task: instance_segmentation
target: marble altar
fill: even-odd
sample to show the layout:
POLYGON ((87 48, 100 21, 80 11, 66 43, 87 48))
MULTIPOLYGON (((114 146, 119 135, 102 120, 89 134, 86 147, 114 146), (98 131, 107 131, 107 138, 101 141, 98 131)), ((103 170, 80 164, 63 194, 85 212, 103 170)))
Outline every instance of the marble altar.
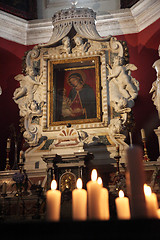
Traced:
POLYGON ((73 5, 71 8, 61 10, 55 13, 52 19, 53 29, 51 39, 46 43, 37 45, 27 53, 25 60, 25 67, 22 74, 17 75, 14 79, 20 82, 20 87, 15 90, 13 98, 20 110, 19 114, 24 120, 24 126, 25 130, 23 136, 30 146, 25 153, 25 166, 26 170, 46 169, 46 164, 43 160, 43 156, 52 155, 57 154, 63 158, 67 155, 74 156, 77 152, 82 155, 86 152, 94 154, 94 160, 91 160, 92 165, 103 165, 115 163, 114 157, 116 150, 116 145, 120 146, 121 163, 125 163, 125 149, 128 145, 124 142, 127 134, 126 125, 127 117, 134 105, 134 101, 138 94, 139 84, 137 80, 132 77, 131 72, 137 69, 134 64, 129 63, 128 49, 126 43, 118 40, 113 36, 102 37, 97 33, 95 22, 96 18, 96 14, 93 10, 86 8, 77 8, 73 5))

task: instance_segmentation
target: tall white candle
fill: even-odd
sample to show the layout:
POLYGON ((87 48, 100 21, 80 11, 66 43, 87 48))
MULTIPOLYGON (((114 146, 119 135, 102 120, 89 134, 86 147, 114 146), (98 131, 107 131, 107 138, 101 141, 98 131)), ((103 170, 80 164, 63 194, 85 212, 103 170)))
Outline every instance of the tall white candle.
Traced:
POLYGON ((81 178, 78 178, 77 181, 77 189, 74 189, 72 192, 72 218, 75 220, 86 220, 87 216, 87 191, 84 189, 82 189, 82 182, 81 178))
MULTIPOLYGON (((100 191, 100 210, 101 218, 99 219, 104 220, 109 220, 110 216, 109 209, 109 194, 107 189, 103 187, 102 187, 100 191)), ((99 176, 98 180, 98 184, 101 186, 103 186, 102 180, 99 176)))
POLYGON ((157 209, 157 215, 160 220, 160 209, 157 209))
POLYGON ((155 193, 152 193, 151 188, 145 184, 144 185, 144 189, 145 197, 147 212, 147 217, 150 218, 158 218, 158 211, 157 213, 158 208, 158 204, 157 197, 155 193))
POLYGON ((97 179, 97 173, 96 169, 93 169, 91 175, 91 181, 88 182, 87 185, 88 204, 88 213, 89 219, 97 220, 101 219, 100 202, 100 192, 102 187, 98 184, 97 179))
POLYGON ((130 181, 128 181, 130 185, 129 187, 128 185, 128 189, 130 189, 131 216, 134 218, 145 218, 147 215, 145 200, 144 192, 143 190, 143 186, 145 181, 145 177, 143 165, 143 152, 141 148, 137 146, 132 146, 134 147, 129 147, 126 151, 126 156, 128 165, 127 166, 128 168, 130 181))
POLYGON ((129 199, 126 197, 124 197, 124 193, 121 189, 119 192, 119 198, 118 196, 115 200, 117 213, 118 219, 130 219, 130 214, 129 199))
POLYGON ((60 217, 60 212, 61 196, 61 192, 58 190, 56 190, 57 186, 57 183, 54 179, 51 183, 51 190, 48 190, 47 193, 46 197, 47 203, 47 219, 50 221, 59 221, 60 217))

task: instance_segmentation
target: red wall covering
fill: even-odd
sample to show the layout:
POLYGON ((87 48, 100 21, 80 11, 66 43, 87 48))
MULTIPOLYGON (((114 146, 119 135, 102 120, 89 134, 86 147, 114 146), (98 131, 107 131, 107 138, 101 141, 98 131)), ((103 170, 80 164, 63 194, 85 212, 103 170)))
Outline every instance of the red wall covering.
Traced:
MULTIPOLYGON (((25 51, 26 51, 30 48, 32 48, 32 46, 26 46, 18 44, 17 43, 0 38, 0 85, 2 88, 2 94, 0 97, 0 170, 3 170, 5 166, 5 162, 6 154, 5 150, 6 146, 6 140, 9 136, 10 132, 8 127, 12 124, 14 124, 17 133, 19 130, 19 112, 17 104, 16 105, 12 98, 13 97, 13 93, 15 90, 19 85, 19 84, 13 77, 22 72, 22 58, 24 55, 25 51)), ((10 155, 11 161, 11 166, 14 158, 13 153, 12 152, 10 155)), ((13 151, 14 151, 14 147, 12 146, 13 151)))
POLYGON ((137 67, 139 69, 133 72, 132 71, 132 75, 139 81, 140 87, 138 98, 136 99, 135 104, 133 111, 135 119, 136 124, 133 135, 133 142, 137 144, 142 144, 141 140, 140 129, 143 128, 145 129, 147 140, 147 145, 149 157, 153 160, 157 159, 159 153, 158 146, 158 140, 153 130, 159 126, 160 124, 158 117, 157 111, 151 99, 152 95, 153 94, 149 94, 153 81, 156 80, 156 73, 152 66, 155 61, 159 58, 158 53, 158 47, 160 43, 160 19, 159 19, 141 32, 136 34, 132 34, 117 36, 117 39, 126 41, 128 46, 130 58, 130 63, 134 63, 137 67))
MULTIPOLYGON (((130 63, 134 64, 138 67, 137 71, 132 72, 132 76, 133 76, 138 80, 140 84, 140 88, 139 95, 135 102, 135 105, 133 109, 136 125, 133 134, 133 143, 142 145, 140 131, 141 128, 145 128, 147 140, 147 145, 149 156, 152 160, 156 160, 158 156, 158 140, 153 130, 158 127, 160 123, 156 109, 151 99, 152 94, 149 94, 150 88, 151 90, 152 83, 156 78, 156 73, 152 66, 155 60, 159 58, 157 49, 160 43, 160 19, 139 33, 123 35, 117 36, 117 39, 126 41, 128 46, 130 58, 130 63)), ((14 90, 18 87, 18 82, 14 80, 14 76, 22 72, 22 58, 25 52, 34 46, 26 46, 10 41, 0 38, 0 85, 2 88, 3 93, 0 97, 0 115, 1 113, 0 122, 0 170, 3 170, 5 165, 5 159, 6 155, 5 150, 6 144, 6 140, 9 135, 9 126, 13 123, 17 131, 19 131, 19 112, 17 104, 16 105, 12 99, 14 90)), ((11 156, 11 166, 13 161, 13 156, 11 156)))

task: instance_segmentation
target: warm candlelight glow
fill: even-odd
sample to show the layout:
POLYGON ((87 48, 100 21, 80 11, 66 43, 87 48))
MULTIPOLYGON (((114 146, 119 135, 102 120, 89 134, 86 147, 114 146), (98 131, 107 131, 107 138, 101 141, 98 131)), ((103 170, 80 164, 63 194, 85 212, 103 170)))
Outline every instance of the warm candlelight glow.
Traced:
POLYGON ((119 192, 119 197, 122 198, 124 197, 124 193, 121 189, 119 192))
POLYGON ((147 213, 147 217, 150 218, 158 218, 158 212, 157 214, 158 204, 157 197, 155 193, 152 193, 151 187, 146 184, 144 184, 144 190, 145 198, 147 213))
POLYGON ((82 185, 83 183, 81 178, 78 178, 76 183, 77 187, 77 189, 74 189, 72 192, 72 214, 73 220, 79 220, 77 221, 86 220, 87 216, 87 191, 84 189, 82 189, 82 185))
POLYGON ((83 179, 79 178, 78 177, 77 182, 76 184, 78 189, 82 189, 82 180, 83 179))
POLYGON ((93 169, 91 175, 91 179, 92 181, 96 181, 97 179, 97 170, 95 169, 93 169))
POLYGON ((100 177, 99 176, 97 181, 99 185, 102 185, 102 178, 100 177))
POLYGON ((51 185, 51 190, 56 190, 57 188, 57 184, 56 180, 52 180, 51 185))
POLYGON ((129 199, 126 197, 124 197, 124 193, 121 189, 119 192, 119 198, 118 196, 115 200, 116 207, 118 220, 119 219, 130 219, 131 215, 130 217, 130 212, 129 199))
POLYGON ((150 186, 149 186, 146 184, 144 184, 144 190, 145 196, 151 196, 152 192, 150 186))

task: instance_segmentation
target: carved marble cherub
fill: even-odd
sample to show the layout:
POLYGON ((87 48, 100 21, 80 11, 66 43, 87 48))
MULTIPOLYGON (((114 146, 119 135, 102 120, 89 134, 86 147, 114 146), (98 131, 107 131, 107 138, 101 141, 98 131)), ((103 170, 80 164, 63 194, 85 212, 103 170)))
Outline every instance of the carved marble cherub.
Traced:
POLYGON ((120 111, 124 108, 131 107, 135 104, 133 100, 137 97, 139 88, 139 84, 138 81, 131 77, 131 69, 132 71, 137 69, 135 65, 133 64, 129 64, 125 65, 123 64, 124 60, 123 57, 117 56, 114 58, 114 62, 112 68, 108 65, 107 66, 107 67, 109 71, 108 80, 110 80, 111 96, 111 100, 114 104, 115 109, 116 111, 120 111))
POLYGON ((113 136, 116 134, 120 134, 120 132, 121 132, 123 128, 122 123, 122 119, 116 118, 115 119, 111 119, 110 123, 108 127, 109 127, 109 133, 113 136))
POLYGON ((69 54, 71 51, 70 40, 71 39, 67 36, 63 38, 62 41, 62 46, 60 46, 59 54, 60 52, 60 54, 65 53, 69 54))
MULTIPOLYGON (((158 61, 155 61, 152 67, 156 70, 157 79, 152 83, 152 89, 151 87, 150 93, 153 93, 152 98, 153 101, 158 111, 159 117, 160 119, 160 59, 156 60, 158 61)), ((160 44, 158 50, 159 56, 160 58, 160 44)))
POLYGON ((63 38, 61 42, 63 43, 61 45, 56 47, 50 48, 48 50, 46 49, 49 55, 49 57, 52 57, 52 55, 63 54, 70 54, 71 52, 70 38, 67 36, 63 38))
POLYGON ((82 37, 78 36, 75 36, 74 39, 76 45, 72 50, 73 53, 77 52, 82 53, 83 52, 87 52, 90 47, 90 43, 86 42, 84 44, 82 37))
POLYGON ((43 75, 39 76, 39 81, 37 81, 37 77, 35 77, 34 70, 30 65, 26 70, 27 74, 25 77, 23 74, 19 74, 15 77, 15 81, 16 80, 20 82, 20 87, 15 90, 13 99, 16 101, 25 96, 27 97, 28 101, 28 102, 33 100, 34 96, 34 94, 36 90, 35 86, 43 85, 42 84, 40 81, 40 80, 42 76, 43 75))

